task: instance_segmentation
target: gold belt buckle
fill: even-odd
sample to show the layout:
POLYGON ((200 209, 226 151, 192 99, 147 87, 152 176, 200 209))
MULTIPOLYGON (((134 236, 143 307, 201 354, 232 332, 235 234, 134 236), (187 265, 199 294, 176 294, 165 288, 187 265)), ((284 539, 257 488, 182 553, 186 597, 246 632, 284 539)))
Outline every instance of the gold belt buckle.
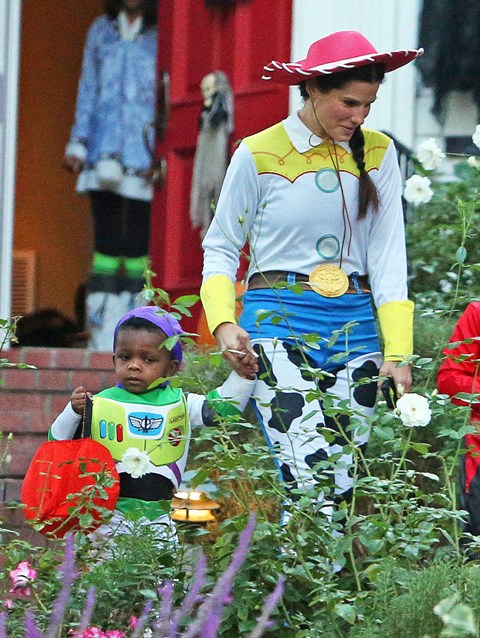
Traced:
POLYGON ((309 275, 309 283, 314 291, 322 296, 329 297, 339 297, 346 293, 349 287, 349 279, 345 272, 340 268, 332 264, 321 264, 313 269, 309 275))

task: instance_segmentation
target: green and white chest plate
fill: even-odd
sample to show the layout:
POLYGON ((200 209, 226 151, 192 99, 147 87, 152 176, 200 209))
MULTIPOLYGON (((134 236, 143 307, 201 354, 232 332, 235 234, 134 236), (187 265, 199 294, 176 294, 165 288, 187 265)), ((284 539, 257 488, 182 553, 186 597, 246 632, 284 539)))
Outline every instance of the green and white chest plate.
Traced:
POLYGON ((98 395, 94 396, 93 403, 91 430, 92 438, 107 447, 116 461, 120 460, 127 449, 134 447, 149 454, 151 463, 157 466, 165 465, 179 460, 187 450, 190 433, 190 428, 185 398, 182 392, 174 401, 161 405, 148 405, 141 403, 133 403, 98 395))

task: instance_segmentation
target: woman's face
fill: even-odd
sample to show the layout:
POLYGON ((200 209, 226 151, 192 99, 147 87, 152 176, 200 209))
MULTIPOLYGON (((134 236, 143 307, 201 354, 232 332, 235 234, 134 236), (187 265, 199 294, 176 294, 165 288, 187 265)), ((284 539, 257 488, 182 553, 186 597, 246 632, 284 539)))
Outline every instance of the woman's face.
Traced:
POLYGON ((358 125, 362 125, 370 110, 371 105, 375 100, 380 83, 372 83, 357 81, 351 81, 341 88, 332 89, 327 92, 321 92, 313 82, 308 87, 310 98, 305 105, 307 119, 306 124, 318 137, 333 139, 337 141, 349 141, 358 125))
POLYGON ((144 0, 122 0, 122 3, 124 8, 127 12, 131 12, 131 11, 135 12, 140 11, 143 9, 144 0))

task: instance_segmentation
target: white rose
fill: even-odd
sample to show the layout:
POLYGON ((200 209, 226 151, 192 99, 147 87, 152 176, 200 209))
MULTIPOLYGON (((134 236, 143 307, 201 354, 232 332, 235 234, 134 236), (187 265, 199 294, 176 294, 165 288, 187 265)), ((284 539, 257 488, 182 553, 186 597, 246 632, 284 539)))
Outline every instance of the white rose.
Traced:
POLYGON ((479 148, 480 148, 480 124, 478 124, 472 137, 472 139, 475 145, 479 148))
POLYGON ((433 195, 433 191, 430 186, 431 182, 428 177, 423 177, 419 175, 415 174, 406 181, 404 192, 405 200, 415 206, 422 204, 428 203, 431 199, 433 195))
POLYGON ((442 279, 439 281, 439 285, 441 292, 448 293, 452 291, 453 289, 453 283, 450 281, 446 279, 442 279))
POLYGON ((474 156, 469 156, 467 160, 467 162, 471 167, 476 168, 480 168, 480 157, 474 156))
POLYGON ((431 421, 431 412, 428 401, 425 397, 415 393, 407 393, 399 398, 396 405, 395 412, 402 422, 405 427, 413 428, 418 427, 425 427, 431 421))
POLYGON ((139 478, 151 471, 151 464, 149 456, 147 452, 138 450, 137 448, 131 447, 126 450, 117 469, 120 471, 124 471, 132 476, 132 478, 139 478))
POLYGON ((417 158, 426 170, 433 170, 438 168, 445 157, 445 155, 437 144, 433 137, 426 140, 419 145, 417 152, 417 158))

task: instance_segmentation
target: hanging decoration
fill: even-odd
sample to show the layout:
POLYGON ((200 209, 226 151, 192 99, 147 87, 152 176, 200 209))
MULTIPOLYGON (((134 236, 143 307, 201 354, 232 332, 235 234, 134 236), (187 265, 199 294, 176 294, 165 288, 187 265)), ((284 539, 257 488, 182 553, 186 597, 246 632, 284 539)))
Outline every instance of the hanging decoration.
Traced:
POLYGON ((201 89, 204 100, 204 105, 201 113, 193 171, 190 204, 190 215, 193 228, 200 228, 201 237, 205 235, 213 215, 225 174, 228 162, 230 136, 234 128, 233 118, 234 112, 233 99, 229 81, 225 73, 217 70, 206 75, 201 81, 201 89))

